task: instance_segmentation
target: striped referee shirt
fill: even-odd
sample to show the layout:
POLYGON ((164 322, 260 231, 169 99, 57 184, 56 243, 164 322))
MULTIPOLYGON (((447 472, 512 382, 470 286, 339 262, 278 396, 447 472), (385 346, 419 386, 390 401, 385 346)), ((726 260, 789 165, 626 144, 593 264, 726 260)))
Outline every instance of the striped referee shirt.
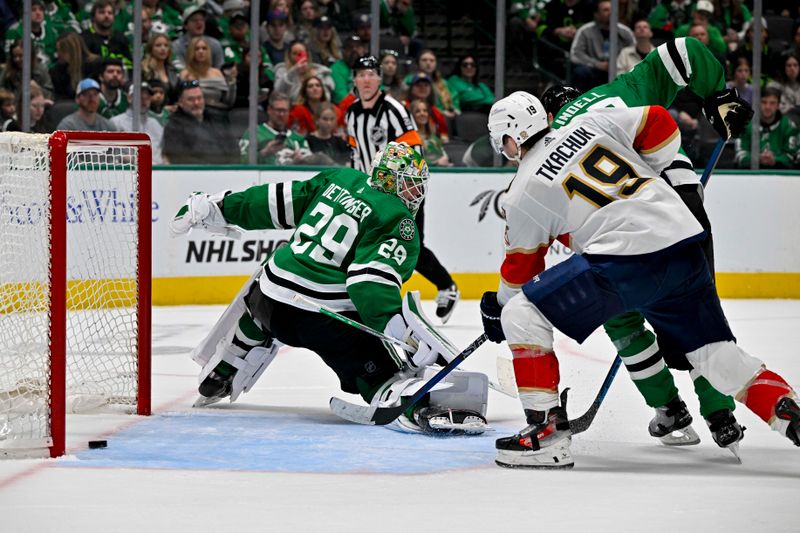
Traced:
POLYGON ((356 169, 366 173, 370 167, 375 154, 391 141, 406 142, 416 150, 422 153, 422 142, 413 119, 410 114, 401 103, 386 93, 382 93, 378 98, 372 108, 364 109, 359 98, 349 108, 346 114, 348 141, 352 149, 351 166, 356 169))

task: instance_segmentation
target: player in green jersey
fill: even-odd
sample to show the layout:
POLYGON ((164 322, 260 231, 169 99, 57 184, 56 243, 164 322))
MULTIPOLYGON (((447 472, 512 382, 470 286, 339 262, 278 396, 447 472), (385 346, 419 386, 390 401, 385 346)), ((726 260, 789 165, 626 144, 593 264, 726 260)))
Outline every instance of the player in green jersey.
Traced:
MULTIPOLYGON (((415 393, 424 380, 426 369, 441 357, 449 361, 455 356, 431 339, 429 328, 404 306, 400 288, 414 271, 420 247, 414 216, 424 199, 429 173, 426 161, 407 144, 392 142, 377 153, 369 175, 351 168, 328 169, 308 180, 258 185, 240 192, 225 191, 214 196, 194 193, 172 221, 171 230, 178 235, 196 227, 233 236, 239 230, 296 228, 287 246, 279 248, 248 283, 191 357, 202 366, 199 405, 207 405, 228 396, 232 401, 248 390, 274 358, 280 344, 314 350, 337 375, 343 391, 360 395, 374 406, 388 407, 415 393), (385 341, 321 312, 323 307, 417 348, 404 358, 385 341)), ((485 431, 485 408, 489 382, 484 374, 461 372, 452 375, 459 386, 458 408, 448 409, 457 393, 435 389, 421 406, 396 420, 400 430, 477 434, 485 431)))
MULTIPOLYGON (((728 139, 741 133, 752 116, 752 109, 731 89, 726 89, 724 68, 703 44, 693 38, 679 38, 659 46, 630 72, 619 76, 613 81, 582 94, 571 88, 557 87, 549 89, 542 97, 543 106, 552 117, 552 127, 559 128, 590 109, 602 107, 631 107, 656 104, 668 107, 680 90, 687 89, 703 100, 704 113, 723 139, 728 139)), ((693 444, 699 441, 691 427, 692 418, 679 395, 672 376, 663 362, 676 369, 692 370, 683 353, 675 347, 657 343, 656 336, 645 327, 642 315, 632 311, 611 319, 604 326, 637 387, 649 406, 656 408, 656 415, 649 425, 649 432, 666 444, 693 444), (677 429, 681 434, 678 438, 672 436, 677 429)), ((700 402, 701 415, 705 418, 715 442, 722 447, 730 447, 733 452, 744 431, 733 416, 734 400, 718 392, 700 375, 692 371, 695 389, 700 402)), ((702 187, 689 159, 682 152, 661 175, 670 183, 704 228, 706 235, 703 245, 712 273, 714 265, 710 223, 703 207, 702 187)))

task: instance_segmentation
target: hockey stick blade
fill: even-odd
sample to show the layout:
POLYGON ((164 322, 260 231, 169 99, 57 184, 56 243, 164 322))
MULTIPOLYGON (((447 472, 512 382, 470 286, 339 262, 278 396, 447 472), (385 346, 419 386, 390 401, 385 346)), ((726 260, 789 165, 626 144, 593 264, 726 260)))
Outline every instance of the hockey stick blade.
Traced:
MULTIPOLYGON (((621 358, 617 355, 614 360, 595 399, 589 408, 584 414, 573 420, 569 421, 570 432, 574 435, 586 431, 593 421, 613 381, 622 362, 621 358)), ((566 393, 567 389, 562 394, 562 405, 566 404, 566 393)))
POLYGON ((485 333, 481 335, 431 378, 412 396, 401 399, 400 405, 392 407, 385 407, 359 406, 334 397, 330 402, 331 410, 340 417, 359 424, 376 425, 386 425, 394 421, 406 410, 415 404, 443 379, 488 339, 485 333))

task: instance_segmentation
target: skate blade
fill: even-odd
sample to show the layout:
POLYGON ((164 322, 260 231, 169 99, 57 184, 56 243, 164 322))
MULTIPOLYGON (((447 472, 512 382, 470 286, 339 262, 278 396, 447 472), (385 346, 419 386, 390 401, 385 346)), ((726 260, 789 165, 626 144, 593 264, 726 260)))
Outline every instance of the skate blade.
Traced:
POLYGON ((193 408, 200 408, 205 407, 219 402, 224 398, 220 397, 205 397, 201 395, 192 405, 193 408))
POLYGON ((740 454, 739 446, 739 442, 736 442, 726 447, 734 456, 739 464, 742 464, 742 460, 740 454))
POLYGON ((699 436, 692 427, 691 425, 690 425, 682 429, 676 430, 669 434, 658 438, 665 446, 687 446, 699 444, 700 440, 699 436))
POLYGON ((526 469, 549 470, 563 470, 572 469, 574 466, 574 462, 562 465, 554 464, 539 464, 533 465, 513 464, 505 463, 495 460, 496 465, 504 468, 515 469, 526 469))

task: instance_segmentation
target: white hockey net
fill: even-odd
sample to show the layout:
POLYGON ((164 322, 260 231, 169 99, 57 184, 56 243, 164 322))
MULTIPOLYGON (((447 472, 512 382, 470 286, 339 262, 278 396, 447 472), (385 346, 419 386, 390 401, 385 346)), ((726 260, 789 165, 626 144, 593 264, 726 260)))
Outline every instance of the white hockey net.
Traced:
POLYGON ((51 315, 50 298, 51 276, 64 275, 58 264, 50 271, 52 218, 49 208, 54 161, 50 162, 49 135, 0 135, 0 320, 0 449, 37 448, 51 446, 51 383, 55 380, 66 380, 66 404, 56 398, 53 409, 77 412, 110 407, 134 412, 137 402, 138 356, 138 232, 138 160, 136 147, 98 142, 69 142, 66 155, 67 197, 56 201, 66 202, 66 275, 67 283, 66 314, 66 376, 51 373, 51 315))

